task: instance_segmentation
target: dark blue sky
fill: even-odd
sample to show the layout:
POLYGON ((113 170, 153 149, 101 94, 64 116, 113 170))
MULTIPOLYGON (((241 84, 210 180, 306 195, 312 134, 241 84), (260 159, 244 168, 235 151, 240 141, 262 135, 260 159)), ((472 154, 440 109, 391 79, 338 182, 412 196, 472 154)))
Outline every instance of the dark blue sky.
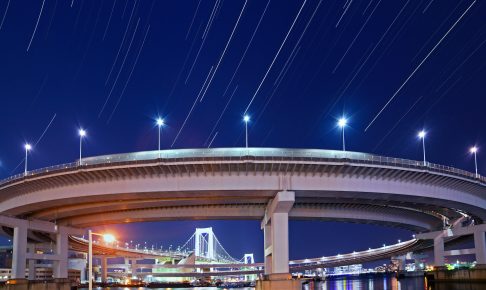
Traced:
MULTIPOLYGON (((83 153, 92 155, 156 149, 157 133, 153 119, 159 115, 167 119, 162 142, 164 148, 206 147, 215 136, 212 147, 244 146, 242 116, 247 108, 252 120, 250 124, 250 146, 340 149, 340 133, 336 126, 336 119, 344 114, 349 117, 350 126, 346 131, 347 149, 413 159, 421 159, 421 145, 415 134, 424 127, 428 132, 426 143, 428 161, 473 170, 473 162, 467 148, 476 143, 480 148, 478 159, 480 172, 486 172, 486 162, 482 162, 481 146, 486 143, 485 84, 486 48, 486 4, 482 1, 381 1, 269 1, 127 1, 53 0, 22 2, 2 0, 0 8, 0 178, 22 172, 23 142, 36 144, 29 158, 29 168, 38 168, 71 161, 77 158, 78 142, 77 129, 81 126, 88 131, 83 153), (375 118, 389 100, 388 106, 375 118)), ((325 246, 332 253, 352 248, 353 234, 370 226, 345 226, 341 243, 332 244, 338 225, 319 223, 292 223, 292 257, 319 256, 325 246), (319 241, 304 249, 298 246, 303 236, 304 232, 319 241)), ((261 234, 256 222, 205 222, 204 225, 214 225, 217 235, 230 251, 261 253, 261 234), (241 239, 255 236, 248 249, 239 248, 237 230, 241 239)), ((195 223, 137 225, 134 229, 161 228, 151 240, 167 238, 167 234, 184 230, 176 239, 184 239, 195 223)), ((393 241, 409 233, 373 228, 374 237, 363 241, 363 247, 379 245, 385 234, 393 241)))

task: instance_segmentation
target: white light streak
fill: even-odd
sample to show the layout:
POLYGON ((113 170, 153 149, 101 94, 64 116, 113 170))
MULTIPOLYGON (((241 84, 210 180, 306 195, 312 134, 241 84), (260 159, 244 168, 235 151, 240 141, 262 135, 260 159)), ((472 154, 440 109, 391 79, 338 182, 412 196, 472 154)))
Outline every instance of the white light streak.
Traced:
POLYGON ((372 120, 365 129, 365 132, 371 127, 376 120, 391 102, 401 90, 408 82, 422 65, 435 50, 445 38, 454 28, 462 19, 470 9, 476 2, 476 0, 471 3, 471 4, 456 21, 451 27, 444 35, 439 41, 429 52, 425 57, 420 63, 412 72, 402 84, 395 92, 374 118, 372 120))
POLYGON ((304 0, 304 1, 298 12, 298 13, 295 18, 283 41, 280 47, 272 61, 265 74, 263 78, 252 97, 244 112, 245 113, 246 113, 253 102, 260 89, 266 78, 269 72, 273 66, 280 52, 293 28, 300 15, 301 12, 307 1, 308 0, 304 0))

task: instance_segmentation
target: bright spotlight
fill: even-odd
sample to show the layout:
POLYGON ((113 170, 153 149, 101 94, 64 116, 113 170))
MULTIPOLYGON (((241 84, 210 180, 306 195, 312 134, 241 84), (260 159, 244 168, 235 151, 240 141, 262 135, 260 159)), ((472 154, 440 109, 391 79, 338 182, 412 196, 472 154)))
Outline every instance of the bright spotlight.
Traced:
POLYGON ((250 117, 247 115, 246 114, 243 118, 244 122, 247 123, 250 121, 250 117))
POLYGON ((79 132, 78 131, 80 137, 82 137, 86 136, 86 131, 84 129, 80 129, 79 132))
POLYGON ((338 122, 338 126, 342 128, 346 126, 347 124, 347 119, 343 117, 339 119, 338 122))
POLYGON ((32 149, 32 146, 28 143, 27 142, 24 146, 25 150, 29 151, 30 150, 32 149))
POLYGON ((423 130, 418 133, 418 137, 423 139, 426 135, 426 132, 423 130))
POLYGON ((103 240, 107 243, 111 243, 116 241, 115 237, 113 236, 115 235, 109 234, 104 234, 103 236, 103 240))
POLYGON ((471 153, 475 153, 479 150, 478 149, 475 145, 474 147, 471 147, 470 150, 471 153))
POLYGON ((164 125, 164 119, 160 118, 157 118, 156 123, 158 127, 159 125, 159 127, 164 125))

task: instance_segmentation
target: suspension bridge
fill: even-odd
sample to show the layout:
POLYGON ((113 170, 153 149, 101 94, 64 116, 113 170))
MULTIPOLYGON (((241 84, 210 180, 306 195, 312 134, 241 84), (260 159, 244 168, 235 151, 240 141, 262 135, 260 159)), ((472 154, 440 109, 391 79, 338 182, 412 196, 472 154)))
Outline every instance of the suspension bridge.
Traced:
MULTIPOLYGON (((99 256, 107 256, 146 259, 159 259, 167 261, 172 261, 176 262, 185 261, 192 258, 194 263, 219 264, 232 264, 236 265, 254 263, 253 253, 247 254, 240 258, 235 258, 229 254, 214 233, 212 227, 207 228, 197 228, 184 244, 175 248, 175 250, 143 249, 131 248, 127 242, 124 247, 117 244, 93 240, 93 254, 99 256)), ((74 251, 84 252, 88 252, 88 240, 80 237, 70 236, 70 249, 74 251)))
MULTIPOLYGON (((113 278, 136 277, 143 279, 149 276, 163 278, 187 277, 196 278, 222 276, 235 276, 261 274, 264 272, 264 263, 255 263, 253 254, 249 253, 240 258, 236 258, 230 255, 218 239, 212 228, 197 228, 182 246, 178 246, 174 251, 163 251, 156 249, 140 249, 127 247, 120 247, 115 244, 94 241, 93 253, 101 259, 101 273, 102 281, 106 281, 108 276, 113 278), (108 264, 106 258, 125 257, 125 264, 108 264), (156 262, 150 264, 146 262, 139 264, 137 260, 152 259, 156 262)), ((385 259, 414 251, 419 251, 432 246, 429 241, 413 239, 395 244, 345 254, 296 260, 289 260, 290 271, 297 272, 319 268, 324 268, 348 265, 385 259)), ((88 247, 88 241, 82 238, 71 236, 70 241, 71 250, 86 252, 88 247)))

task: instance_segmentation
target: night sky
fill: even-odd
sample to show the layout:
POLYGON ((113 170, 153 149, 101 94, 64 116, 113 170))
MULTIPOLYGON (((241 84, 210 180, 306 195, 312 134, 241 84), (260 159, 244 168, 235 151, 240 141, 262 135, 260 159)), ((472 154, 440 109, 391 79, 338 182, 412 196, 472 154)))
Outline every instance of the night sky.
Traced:
MULTIPOLYGON (((486 3, 476 0, 374 1, 275 1, 210 0, 176 1, 122 0, 118 1, 70 0, 18 1, 0 0, 0 179, 23 171, 24 142, 31 142, 34 147, 29 157, 29 169, 75 161, 78 153, 78 130, 81 126, 88 132, 83 151, 86 156, 157 149, 157 129, 153 120, 159 116, 165 118, 167 126, 163 129, 162 148, 244 147, 244 127, 242 117, 246 111, 250 115, 249 146, 339 149, 341 145, 340 131, 335 120, 344 115, 350 119, 346 132, 346 149, 408 159, 422 159, 421 143, 416 135, 423 127, 427 132, 426 144, 428 161, 474 171, 474 163, 468 147, 479 146, 478 161, 480 173, 486 173, 482 147, 486 148, 486 48, 486 3)), ((313 257, 355 250, 357 239, 363 249, 410 238, 410 232, 367 225, 307 222, 291 222, 291 258, 313 257)), ((116 227, 120 238, 128 240, 136 234, 153 243, 176 244, 189 238, 196 226, 212 226, 223 245, 235 258, 252 251, 261 262, 263 237, 257 221, 214 221, 151 223, 116 227)))

